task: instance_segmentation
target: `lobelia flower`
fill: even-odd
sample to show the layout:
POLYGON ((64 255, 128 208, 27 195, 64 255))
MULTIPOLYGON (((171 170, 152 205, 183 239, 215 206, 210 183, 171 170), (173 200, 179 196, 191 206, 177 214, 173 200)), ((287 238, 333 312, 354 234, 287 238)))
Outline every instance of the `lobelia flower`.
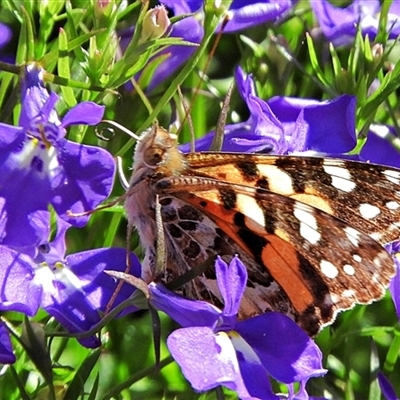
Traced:
MULTIPOLYGON (((345 8, 335 7, 328 0, 310 1, 310 3, 325 37, 336 46, 344 46, 353 44, 356 36, 358 26, 363 36, 368 35, 370 40, 373 41, 377 34, 379 26, 379 16, 381 5, 378 0, 354 0, 352 4, 345 8)), ((396 0, 392 2, 389 10, 387 26, 386 28, 389 35, 389 39, 396 39, 400 33, 400 2, 396 0)))
MULTIPOLYGON (((355 121, 356 97, 347 95, 341 96, 333 100, 323 101, 285 97, 274 97, 267 102, 257 97, 254 83, 251 75, 246 76, 240 66, 236 71, 235 77, 240 95, 246 103, 251 114, 247 121, 226 126, 222 151, 245 152, 266 152, 274 154, 286 154, 309 151, 337 156, 347 153, 356 146, 355 121)), ((215 132, 211 132, 196 141, 196 151, 204 151, 209 150, 215 132)), ((182 151, 190 152, 190 144, 180 146, 182 151)))
POLYGON ((400 167, 400 151, 393 146, 392 142, 397 144, 398 148, 400 148, 400 142, 393 127, 386 125, 373 124, 370 127, 366 142, 360 152, 360 156, 361 160, 390 166, 400 167))
POLYGON ((385 400, 399 400, 392 386, 385 376, 380 372, 378 372, 378 382, 385 400))
POLYGON ((293 4, 292 0, 262 0, 264 1, 256 0, 243 2, 242 0, 233 0, 228 12, 229 20, 224 26, 224 32, 234 32, 268 22, 275 22, 285 16, 288 11, 292 8, 293 4))
MULTIPOLYGON (((230 8, 228 12, 229 20, 224 26, 223 32, 233 32, 251 27, 260 24, 268 22, 274 22, 283 17, 292 6, 292 0, 284 0, 276 1, 268 0, 248 1, 234 0, 231 4, 230 8)), ((150 83, 148 90, 152 90, 159 84, 174 73, 178 68, 186 62, 195 51, 197 47, 175 45, 167 48, 158 53, 155 59, 169 55, 156 69, 150 83)), ((169 37, 176 37, 192 43, 200 43, 204 35, 204 29, 198 18, 192 16, 184 19, 173 24, 169 37)), ((174 16, 200 12, 204 2, 200 0, 165 0, 161 3, 171 10, 174 16)))
POLYGON ((4 47, 9 41, 10 40, 12 35, 11 30, 6 24, 0 23, 0 48, 4 47))
POLYGON ((149 284, 150 301, 153 306, 165 312, 183 327, 171 333, 166 342, 172 355, 195 390, 206 391, 221 385, 236 391, 241 399, 279 399, 272 391, 269 376, 287 384, 298 381, 302 382, 305 396, 304 384, 309 378, 323 375, 327 372, 321 366, 321 352, 312 340, 287 316, 274 312, 267 313, 242 321, 236 320, 242 296, 246 287, 247 277, 246 268, 236 256, 229 266, 219 257, 215 265, 218 286, 225 306, 222 311, 210 303, 186 299, 169 291, 161 285, 153 283, 149 284))
MULTIPOLYGON (((43 308, 66 328, 69 332, 76 333, 87 331, 102 320, 99 311, 104 312, 108 303, 116 288, 118 282, 103 272, 108 269, 124 271, 126 267, 126 249, 120 248, 103 248, 86 251, 65 256, 65 234, 70 225, 63 220, 59 220, 57 235, 51 243, 44 239, 37 248, 29 254, 23 253, 4 245, 0 245, 0 278, 1 294, 0 311, 16 311, 31 316, 35 315, 39 307, 43 308)), ((132 286, 123 285, 113 304, 113 308, 132 295, 135 290, 132 286)), ((141 276, 140 264, 135 256, 130 254, 131 268, 130 275, 141 276)), ((96 347, 100 344, 96 336, 78 340, 87 347, 96 347)), ((43 216, 44 222, 48 220, 48 216, 43 216)))
POLYGON ((74 225, 80 227, 87 223, 88 217, 70 217, 67 212, 80 213, 94 208, 108 196, 112 188, 115 167, 113 158, 107 151, 98 147, 71 142, 65 138, 67 126, 75 124, 95 125, 102 119, 104 108, 91 102, 80 103, 69 111, 61 122, 54 108, 59 97, 54 93, 48 93, 43 84, 44 69, 34 64, 26 66, 22 87, 22 108, 18 127, 0 123, 0 164, 2 172, 0 176, 0 243, 21 248, 38 244, 44 233, 43 227, 34 224, 36 214, 47 209, 50 204, 60 217, 74 225))
POLYGON ((389 254, 391 254, 397 269, 397 274, 393 277, 389 287, 390 292, 392 296, 392 299, 394 303, 398 318, 400 319, 400 241, 398 241, 385 245, 385 248, 389 254))
POLYGON ((3 364, 11 364, 15 362, 16 358, 13 352, 10 336, 8 331, 4 323, 0 321, 0 363, 3 364))

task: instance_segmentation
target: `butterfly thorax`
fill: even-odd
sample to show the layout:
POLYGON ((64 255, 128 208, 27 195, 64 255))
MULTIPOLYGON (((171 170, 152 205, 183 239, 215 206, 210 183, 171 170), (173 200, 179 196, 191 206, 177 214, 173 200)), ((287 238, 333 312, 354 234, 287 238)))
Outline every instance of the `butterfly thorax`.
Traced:
MULTIPOLYGON (((146 250, 146 256, 144 262, 144 269, 145 275, 150 273, 149 268, 146 264, 153 261, 154 246, 157 239, 156 236, 157 229, 155 219, 155 213, 156 191, 154 185, 160 179, 169 177, 179 175, 185 170, 186 166, 185 158, 178 148, 176 135, 156 125, 154 125, 141 136, 137 143, 134 155, 133 172, 130 181, 129 194, 125 203, 129 225, 135 227, 139 234, 143 246, 146 250)), ((151 280, 153 276, 142 276, 146 280, 151 280)))

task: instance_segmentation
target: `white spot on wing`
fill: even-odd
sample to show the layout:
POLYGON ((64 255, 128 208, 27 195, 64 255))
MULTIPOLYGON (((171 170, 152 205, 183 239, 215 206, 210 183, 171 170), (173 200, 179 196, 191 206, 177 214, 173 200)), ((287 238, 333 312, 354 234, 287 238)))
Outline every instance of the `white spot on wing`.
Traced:
POLYGON ((398 202, 394 201, 390 201, 386 203, 386 207, 391 210, 397 210, 400 206, 400 204, 398 202))
POLYGON ((294 191, 292 183, 292 179, 289 174, 284 171, 276 166, 272 165, 267 165, 259 164, 257 167, 261 175, 265 176, 268 179, 269 189, 274 192, 286 195, 294 194, 294 191))
POLYGON ((342 292, 342 296, 347 298, 354 297, 355 297, 355 291, 351 289, 347 289, 342 292))
POLYGON ((358 246, 359 244, 359 239, 360 233, 355 229, 349 226, 348 226, 344 228, 345 233, 348 239, 354 246, 358 246))
POLYGON ((302 209, 300 205, 296 203, 294 206, 294 215, 300 222, 300 233, 302 237, 312 244, 316 244, 320 240, 321 236, 320 232, 318 232, 318 228, 317 221, 314 215, 309 212, 302 209))
POLYGON ((362 257, 360 255, 356 254, 355 255, 354 253, 353 258, 356 262, 360 262, 362 261, 362 257))
POLYGON ((383 173, 388 180, 393 183, 399 185, 400 183, 400 174, 398 171, 390 170, 387 170, 383 171, 383 173))
POLYGON ((353 266, 348 264, 347 264, 343 266, 343 269, 346 274, 351 276, 355 274, 355 270, 353 266))
POLYGON ((344 167, 336 166, 324 165, 323 167, 325 172, 331 175, 332 183, 333 186, 338 189, 348 193, 354 190, 356 186, 355 182, 352 179, 350 172, 344 167))
POLYGON ((254 231, 259 234, 265 234, 265 218, 264 213, 262 209, 254 198, 238 193, 236 199, 236 204, 238 208, 246 217, 246 226, 254 231))
POLYGON ((322 273, 329 278, 333 279, 337 276, 339 272, 337 268, 330 262, 326 260, 321 260, 320 265, 322 273))
POLYGON ((359 209, 361 216, 366 219, 372 219, 379 215, 380 211, 379 207, 366 203, 362 203, 364 204, 360 204, 359 209))

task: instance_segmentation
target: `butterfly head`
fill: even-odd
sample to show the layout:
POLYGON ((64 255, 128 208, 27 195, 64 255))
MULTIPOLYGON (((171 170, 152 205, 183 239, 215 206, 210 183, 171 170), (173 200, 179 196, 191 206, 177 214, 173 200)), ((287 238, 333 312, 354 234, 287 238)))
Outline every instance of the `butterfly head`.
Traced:
POLYGON ((181 173, 186 167, 185 157, 180 151, 178 147, 176 135, 155 124, 150 129, 143 133, 138 142, 134 153, 133 176, 142 177, 152 175, 157 175, 161 177, 165 177, 181 173))

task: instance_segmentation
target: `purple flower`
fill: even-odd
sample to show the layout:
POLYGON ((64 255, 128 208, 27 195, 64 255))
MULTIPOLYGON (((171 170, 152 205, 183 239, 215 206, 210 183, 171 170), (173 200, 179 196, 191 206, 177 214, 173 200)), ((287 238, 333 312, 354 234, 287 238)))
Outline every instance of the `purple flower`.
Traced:
MULTIPOLYGON (((321 101, 283 97, 274 97, 267 102, 257 97, 253 80, 251 75, 246 76, 240 67, 236 72, 236 80, 239 92, 249 108, 250 118, 245 122, 226 126, 222 151, 245 152, 266 152, 276 154, 286 154, 309 151, 320 153, 327 153, 333 156, 348 152, 356 146, 355 123, 355 117, 356 97, 345 95, 329 101, 321 101)), ((209 150, 215 132, 211 132, 196 141, 196 151, 204 151, 209 150)), ((190 152, 190 144, 180 146, 183 152, 190 152)))
POLYGON ((380 372, 378 372, 378 381, 383 395, 386 400, 399 400, 392 386, 385 376, 380 372))
POLYGON ((186 299, 170 292, 160 285, 149 284, 150 302, 157 308, 165 312, 183 327, 173 332, 167 339, 168 348, 195 390, 204 391, 223 385, 238 392, 240 398, 245 399, 255 398, 270 399, 278 399, 272 391, 268 376, 272 376, 276 379, 287 384, 299 381, 304 383, 311 377, 324 375, 326 371, 321 367, 321 352, 312 340, 290 319, 284 315, 273 312, 265 314, 243 321, 237 321, 237 316, 242 296, 246 287, 247 269, 236 256, 228 266, 220 257, 215 263, 218 286, 225 305, 223 311, 211 304, 205 302, 186 299))
POLYGON ((385 247, 388 253, 391 254, 397 269, 397 274, 393 277, 389 287, 396 310, 398 318, 400 319, 400 240, 386 245, 385 247))
POLYGON ((54 108, 59 97, 54 93, 49 94, 43 84, 43 69, 33 64, 27 66, 22 89, 22 106, 19 128, 0 123, 0 164, 2 172, 0 178, 0 243, 20 247, 36 245, 43 235, 43 229, 35 224, 37 213, 48 209, 50 203, 61 218, 76 226, 83 226, 89 217, 70 217, 68 212, 79 213, 93 209, 108 196, 112 188, 115 167, 112 156, 105 150, 97 147, 79 144, 65 139, 66 127, 73 124, 84 124, 93 125, 99 123, 103 115, 104 108, 90 102, 80 103, 68 112, 61 123, 54 108))
MULTIPOLYGON (((379 14, 381 6, 380 2, 376 0, 355 0, 352 4, 345 8, 334 7, 328 0, 310 1, 310 3, 322 30, 327 39, 336 46, 341 46, 350 45, 354 42, 358 25, 363 36, 368 35, 370 40, 373 41, 377 34, 379 26, 379 14)), ((390 8, 388 17, 387 30, 389 34, 389 39, 396 39, 400 32, 400 2, 395 0, 392 4, 390 8)))
POLYGON ((229 15, 229 19, 224 28, 224 32, 232 32, 245 29, 251 27, 268 22, 275 22, 284 16, 292 6, 292 0, 263 0, 265 1, 256 0, 250 1, 234 0, 231 4, 228 14, 229 15))
POLYGON ((366 142, 360 152, 360 156, 361 160, 390 166, 400 167, 400 151, 394 147, 391 141, 395 142, 400 147, 399 139, 397 137, 395 129, 393 127, 386 125, 379 125, 375 124, 370 127, 366 142))
POLYGON ((4 47, 10 40, 12 36, 12 33, 10 28, 6 25, 2 23, 0 23, 0 48, 4 47))
MULTIPOLYGON (((126 267, 126 249, 120 248, 104 248, 91 250, 65 256, 65 234, 70 225, 59 219, 57 235, 52 242, 43 241, 37 248, 34 256, 22 253, 4 245, 0 245, 0 270, 1 294, 0 311, 18 311, 30 316, 34 316, 40 306, 53 316, 70 332, 85 332, 98 323, 101 318, 99 311, 104 311, 118 283, 102 271, 110 269, 120 271, 124 271, 126 267)), ((128 285, 124 285, 113 303, 113 308, 132 295, 135 289, 128 285)), ((131 253, 131 275, 140 276, 140 265, 137 259, 131 253)), ((99 341, 95 336, 79 340, 87 347, 95 347, 99 345, 99 341)))
POLYGON ((12 347, 10 336, 8 331, 4 323, 0 322, 0 363, 3 364, 11 364, 15 362, 16 358, 13 352, 12 347))
MULTIPOLYGON (((231 5, 229 11, 229 20, 224 27, 224 32, 233 32, 267 22, 273 22, 285 15, 292 6, 292 0, 282 0, 276 1, 268 0, 248 1, 234 0, 231 5)), ((167 56, 156 69, 147 90, 151 90, 170 76, 182 65, 186 62, 195 51, 197 47, 175 45, 177 46, 170 46, 156 55, 153 60, 157 60, 161 57, 167 56)), ((188 17, 174 24, 168 37, 176 37, 192 43, 200 43, 204 35, 203 26, 196 17, 188 17)), ((203 5, 203 1, 193 0, 166 0, 161 2, 172 11, 174 16, 198 12, 203 5)), ((150 62, 147 68, 152 68, 150 62)))

